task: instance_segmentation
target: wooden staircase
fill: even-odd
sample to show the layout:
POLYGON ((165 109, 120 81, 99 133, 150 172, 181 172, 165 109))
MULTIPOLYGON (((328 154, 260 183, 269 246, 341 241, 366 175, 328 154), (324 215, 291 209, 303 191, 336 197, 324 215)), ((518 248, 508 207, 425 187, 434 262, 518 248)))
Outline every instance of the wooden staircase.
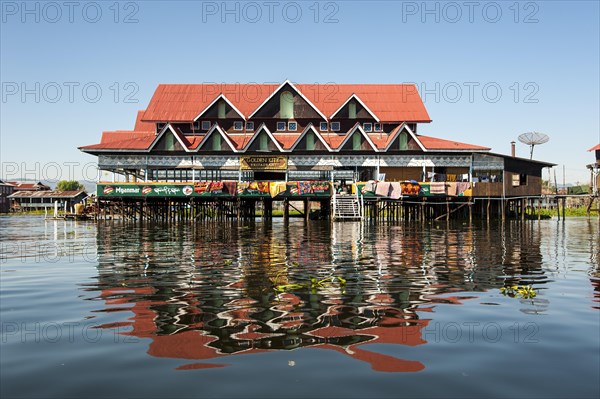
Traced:
POLYGON ((332 199, 334 213, 333 217, 337 220, 342 219, 348 219, 355 220, 362 219, 362 215, 360 203, 358 197, 354 195, 334 195, 332 199))

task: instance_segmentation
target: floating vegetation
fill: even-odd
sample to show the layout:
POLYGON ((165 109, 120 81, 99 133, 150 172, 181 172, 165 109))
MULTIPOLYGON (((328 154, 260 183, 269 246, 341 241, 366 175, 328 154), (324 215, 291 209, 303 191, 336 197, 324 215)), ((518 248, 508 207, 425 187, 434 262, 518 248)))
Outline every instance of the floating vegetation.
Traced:
POLYGON ((504 287, 500 288, 500 292, 505 296, 514 297, 518 297, 526 299, 530 299, 536 297, 537 294, 531 285, 520 286, 512 286, 504 287))
POLYGON ((296 290, 309 289, 313 292, 315 292, 320 288, 331 288, 333 287, 344 288, 346 284, 346 279, 339 277, 335 276, 331 276, 323 279, 311 278, 309 282, 303 283, 281 284, 274 286, 274 290, 280 293, 296 290))
POLYGON ((318 289, 325 289, 336 288, 341 289, 341 293, 345 293, 346 279, 338 276, 331 276, 320 279, 312 277, 307 282, 289 283, 284 275, 287 275, 290 268, 300 266, 299 262, 293 261, 282 270, 273 278, 271 278, 273 285, 273 290, 278 293, 282 293, 299 290, 309 289, 312 293, 316 293, 318 289))

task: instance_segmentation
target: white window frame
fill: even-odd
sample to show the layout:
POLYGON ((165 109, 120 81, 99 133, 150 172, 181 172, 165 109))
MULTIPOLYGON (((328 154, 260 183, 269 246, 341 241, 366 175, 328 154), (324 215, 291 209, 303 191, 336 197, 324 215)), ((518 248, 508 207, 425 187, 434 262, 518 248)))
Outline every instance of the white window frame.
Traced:
POLYGON ((382 131, 382 127, 380 123, 375 123, 374 126, 374 131, 376 132, 380 132, 382 131))
POLYGON ((372 132, 373 130, 373 124, 371 123, 363 123, 363 130, 367 133, 372 132))
POLYGON ((244 122, 242 121, 234 121, 233 126, 233 130, 238 131, 242 131, 244 128, 244 122))
POLYGON ((329 130, 329 126, 328 122, 321 122, 320 124, 320 128, 319 130, 323 132, 325 132, 329 130), (325 128, 322 127, 324 126, 325 128))
POLYGON ((211 126, 211 122, 209 121, 202 121, 201 126, 201 130, 205 130, 206 131, 210 130, 211 126))
POLYGON ((279 131, 285 131, 286 129, 286 122, 282 121, 278 121, 276 126, 276 130, 279 131), (280 126, 283 126, 283 128, 280 128, 280 126))
POLYGON ((195 131, 200 130, 200 122, 198 121, 194 121, 193 124, 193 130, 195 131))
POLYGON ((341 127, 341 126, 340 122, 331 122, 330 125, 331 130, 335 132, 340 131, 341 127), (336 125, 337 127, 337 128, 335 127, 336 125))
POLYGON ((293 131, 293 132, 297 131, 298 127, 298 126, 297 122, 288 122, 287 129, 288 127, 288 131, 293 131), (292 125, 295 125, 295 128, 292 128, 292 125))
POLYGON ((246 123, 246 130, 249 131, 254 131, 254 123, 253 121, 249 121, 247 122, 246 123))

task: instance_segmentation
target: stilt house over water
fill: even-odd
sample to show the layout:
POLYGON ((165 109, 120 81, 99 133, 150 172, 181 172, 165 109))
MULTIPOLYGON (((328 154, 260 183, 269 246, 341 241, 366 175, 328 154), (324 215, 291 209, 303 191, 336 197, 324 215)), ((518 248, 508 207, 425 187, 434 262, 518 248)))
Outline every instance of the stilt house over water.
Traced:
POLYGON ((97 156, 99 170, 112 172, 107 181, 98 181, 98 199, 151 197, 170 198, 230 196, 235 197, 269 196, 274 199, 313 196, 332 196, 334 188, 377 198, 434 197, 516 197, 541 195, 541 170, 553 164, 505 155, 490 152, 488 147, 418 134, 419 125, 432 121, 414 84, 295 84, 287 80, 280 85, 260 84, 160 84, 145 110, 139 111, 134 130, 103 132, 100 143, 82 146, 80 150, 97 156))

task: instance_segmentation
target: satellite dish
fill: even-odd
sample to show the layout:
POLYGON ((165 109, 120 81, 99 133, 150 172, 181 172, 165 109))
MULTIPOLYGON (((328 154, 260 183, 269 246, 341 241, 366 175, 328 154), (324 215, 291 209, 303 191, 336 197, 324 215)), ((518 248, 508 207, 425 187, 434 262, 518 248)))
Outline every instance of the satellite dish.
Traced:
POLYGON ((518 136, 519 141, 530 146, 530 159, 532 159, 534 146, 545 143, 549 141, 549 137, 545 134, 538 132, 528 132, 522 134, 518 136))

